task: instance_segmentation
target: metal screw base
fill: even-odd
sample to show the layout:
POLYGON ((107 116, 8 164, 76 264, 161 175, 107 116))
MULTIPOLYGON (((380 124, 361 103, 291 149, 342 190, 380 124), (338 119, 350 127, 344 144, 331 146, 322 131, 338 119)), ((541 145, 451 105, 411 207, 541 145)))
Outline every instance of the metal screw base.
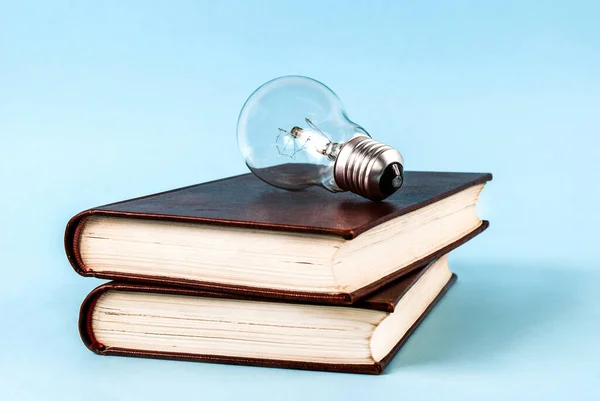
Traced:
POLYGON ((357 136, 343 145, 336 160, 334 168, 334 178, 337 185, 343 190, 350 191, 373 201, 383 200, 400 188, 403 182, 403 159, 400 153, 393 148, 380 142, 374 140, 367 136, 357 136))

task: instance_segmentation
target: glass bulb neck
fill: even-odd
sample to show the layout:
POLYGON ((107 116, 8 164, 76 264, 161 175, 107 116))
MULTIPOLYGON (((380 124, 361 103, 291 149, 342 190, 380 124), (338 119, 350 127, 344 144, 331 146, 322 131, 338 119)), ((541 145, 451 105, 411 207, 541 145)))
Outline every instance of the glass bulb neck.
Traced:
POLYGON ((394 193, 403 185, 404 177, 403 158, 397 150, 380 142, 374 140, 367 136, 357 136, 349 141, 339 148, 334 168, 334 179, 339 188, 346 191, 350 191, 373 201, 381 201, 394 193))
POLYGON ((338 158, 342 145, 338 143, 330 142, 332 143, 329 143, 325 150, 324 149, 323 155, 327 157, 329 160, 334 161, 338 158))

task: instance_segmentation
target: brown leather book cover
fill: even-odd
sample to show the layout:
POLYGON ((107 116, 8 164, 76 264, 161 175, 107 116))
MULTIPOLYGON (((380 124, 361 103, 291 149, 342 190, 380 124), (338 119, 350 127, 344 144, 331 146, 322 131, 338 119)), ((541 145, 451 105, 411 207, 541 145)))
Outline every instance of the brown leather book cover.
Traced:
POLYGON ((91 271, 84 266, 78 251, 78 235, 86 218, 92 215, 98 215, 195 223, 247 228, 334 235, 351 240, 367 230, 385 222, 433 203, 473 186, 492 180, 492 174, 486 173, 421 172, 406 171, 404 187, 384 202, 374 202, 363 199, 351 193, 340 193, 334 194, 320 188, 312 188, 300 191, 286 191, 269 186, 251 174, 246 174, 191 186, 89 209, 74 216, 67 224, 65 235, 65 250, 71 265, 81 275, 113 280, 146 282, 161 285, 190 287, 230 293, 241 292, 256 296, 293 299, 300 301, 345 304, 351 304, 364 297, 404 274, 426 264, 466 242, 486 229, 489 223, 485 221, 470 233, 453 243, 397 272, 391 274, 352 293, 326 294, 286 291, 230 285, 164 277, 150 277, 116 273, 102 273, 91 271))
MULTIPOLYGON (((242 365, 343 372, 354 373, 381 374, 399 350, 457 279, 454 273, 448 282, 434 300, 389 353, 381 361, 370 364, 336 364, 314 363, 295 361, 223 356, 219 355, 202 355, 171 352, 161 352, 113 347, 107 347, 96 340, 93 332, 91 319, 95 304, 102 294, 109 290, 115 290, 208 297, 265 301, 270 299, 237 294, 228 294, 196 289, 176 287, 168 287, 118 282, 109 282, 98 287, 91 292, 83 302, 80 309, 79 326, 80 335, 86 347, 96 354, 103 355, 142 357, 188 361, 196 361, 242 365)), ((389 284, 379 291, 370 295, 358 303, 346 306, 332 306, 341 308, 348 307, 387 311, 394 312, 395 307, 406 292, 428 268, 432 263, 426 267, 414 271, 398 280, 389 284)), ((285 299, 280 302, 293 302, 285 299)))

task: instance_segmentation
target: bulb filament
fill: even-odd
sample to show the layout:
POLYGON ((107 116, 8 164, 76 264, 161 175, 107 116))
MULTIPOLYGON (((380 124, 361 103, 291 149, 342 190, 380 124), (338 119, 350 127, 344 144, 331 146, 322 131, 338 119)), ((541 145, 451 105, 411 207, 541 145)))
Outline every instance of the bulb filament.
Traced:
POLYGON ((327 157, 330 160, 335 160, 339 154, 340 145, 331 141, 327 135, 322 131, 309 119, 305 117, 305 120, 310 129, 304 129, 295 125, 290 131, 280 128, 278 130, 279 132, 276 139, 276 146, 280 155, 294 159, 299 152, 304 151, 310 155, 318 155, 327 157))

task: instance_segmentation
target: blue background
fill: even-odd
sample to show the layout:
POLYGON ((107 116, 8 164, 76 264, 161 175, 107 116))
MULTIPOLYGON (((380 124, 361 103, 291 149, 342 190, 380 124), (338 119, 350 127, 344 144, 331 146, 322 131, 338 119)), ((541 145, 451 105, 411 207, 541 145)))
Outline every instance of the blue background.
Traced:
POLYGON ((365 399, 376 396, 429 400, 593 399, 599 396, 600 325, 599 218, 600 72, 600 10, 597 2, 394 2, 350 0, 289 2, 242 1, 196 2, 0 2, 0 262, 0 400, 167 399, 182 397, 232 399, 365 399), (490 230, 451 255, 451 266, 459 275, 459 282, 407 344, 383 376, 378 377, 93 356, 81 343, 75 327, 80 300, 100 282, 76 276, 66 261, 62 246, 63 229, 70 216, 88 207, 247 171, 236 146, 235 129, 239 109, 251 91, 269 79, 287 74, 309 75, 329 85, 342 99, 351 118, 378 139, 402 150, 408 169, 459 171, 491 171, 495 178, 483 194, 479 215, 492 221, 490 230))

